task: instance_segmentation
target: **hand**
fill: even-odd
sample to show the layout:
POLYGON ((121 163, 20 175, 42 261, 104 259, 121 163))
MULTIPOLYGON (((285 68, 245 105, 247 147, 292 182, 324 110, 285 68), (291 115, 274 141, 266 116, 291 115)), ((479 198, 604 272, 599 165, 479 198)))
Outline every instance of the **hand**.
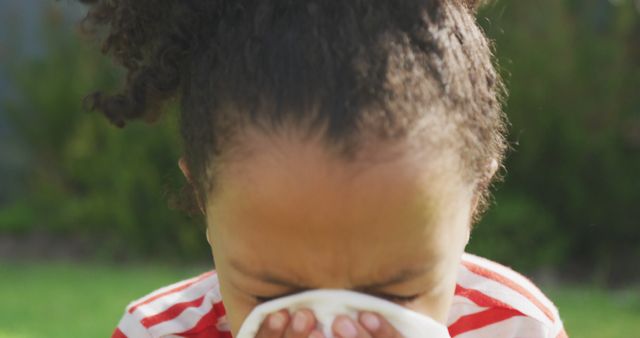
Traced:
MULTIPOLYGON (((308 310, 300 310, 296 312, 291 316, 285 309, 278 312, 270 314, 262 323, 256 338, 327 338, 319 331, 314 329, 316 325, 316 320, 312 312, 308 310)), ((336 337, 345 338, 402 338, 399 332, 385 319, 377 314, 369 312, 364 312, 358 314, 358 321, 353 320, 347 316, 338 316, 334 321, 332 325, 332 332, 336 337)))
POLYGON ((362 312, 358 314, 358 320, 357 322, 346 316, 338 316, 334 321, 332 325, 332 331, 335 336, 342 338, 402 338, 399 332, 384 318, 376 313, 368 312, 362 312))
POLYGON ((286 310, 282 310, 271 314, 265 318, 261 325, 255 338, 325 338, 321 331, 315 330, 316 324, 316 318, 310 310, 303 309, 291 314, 286 310))

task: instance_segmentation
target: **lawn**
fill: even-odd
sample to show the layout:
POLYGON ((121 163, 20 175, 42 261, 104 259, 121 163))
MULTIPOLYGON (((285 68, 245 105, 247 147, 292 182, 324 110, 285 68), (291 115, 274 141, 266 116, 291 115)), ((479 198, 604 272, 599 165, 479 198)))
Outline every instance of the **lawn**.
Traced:
MULTIPOLYGON (((201 273, 205 268, 152 267, 134 266, 119 267, 100 264, 67 264, 63 263, 41 264, 14 264, 0 263, 0 338, 31 338, 108 337, 122 314, 125 305, 130 301, 156 288, 201 273)), ((610 291, 584 287, 561 287, 546 290, 558 306, 571 338, 631 338, 640 337, 640 290, 610 291)))

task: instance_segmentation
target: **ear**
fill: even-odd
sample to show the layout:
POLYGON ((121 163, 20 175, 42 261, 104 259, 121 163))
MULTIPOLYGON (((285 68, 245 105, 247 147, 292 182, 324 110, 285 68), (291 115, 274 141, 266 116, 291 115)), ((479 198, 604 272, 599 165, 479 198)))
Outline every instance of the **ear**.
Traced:
POLYGON ((463 0, 463 2, 467 7, 473 11, 476 11, 481 7, 488 1, 484 0, 463 0))
POLYGON ((496 173, 499 167, 499 163, 498 162, 495 158, 491 160, 488 170, 488 178, 491 179, 496 173))
POLYGON ((209 231, 208 225, 205 230, 206 235, 206 239, 210 246, 211 246, 211 241, 209 231))
MULTIPOLYGON (((193 182, 192 177, 184 157, 180 157, 178 163, 178 165, 181 171, 189 183, 193 188, 193 182)), ((203 215, 206 215, 205 209, 197 190, 193 189, 196 196, 197 203, 203 215)))
POLYGON ((191 175, 185 160, 184 157, 180 157, 178 163, 178 165, 181 171, 187 180, 191 185, 192 182, 191 175))
MULTIPOLYGON (((499 167, 499 163, 496 159, 492 159, 489 164, 487 168, 486 174, 483 180, 489 183, 493 177, 496 173, 499 167)), ((475 193, 472 199, 471 208, 471 215, 475 215, 478 207, 480 195, 475 193)), ((469 232, 467 236, 467 243, 470 236, 471 227, 469 227, 469 232)))
MULTIPOLYGON (((496 173, 498 169, 499 165, 497 160, 496 159, 492 159, 487 167, 485 176, 482 179, 483 182, 490 182, 493 177, 496 173)), ((472 211, 475 211, 477 209, 479 201, 479 195, 475 194, 472 201, 472 211)))

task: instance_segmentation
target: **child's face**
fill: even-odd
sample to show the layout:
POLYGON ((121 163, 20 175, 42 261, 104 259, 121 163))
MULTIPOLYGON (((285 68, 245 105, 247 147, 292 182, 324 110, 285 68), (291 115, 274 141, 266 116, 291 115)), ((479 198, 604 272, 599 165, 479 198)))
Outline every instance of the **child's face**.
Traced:
POLYGON ((446 158, 419 158, 413 154, 401 151, 395 154, 372 144, 371 150, 375 150, 374 162, 358 161, 350 163, 332 157, 318 141, 302 142, 295 138, 261 136, 257 133, 246 140, 245 146, 255 151, 250 155, 228 162, 218 177, 218 191, 206 207, 209 234, 231 330, 235 334, 246 316, 260 302, 255 297, 276 297, 314 288, 337 288, 357 290, 389 299, 445 323, 453 294, 458 263, 468 239, 473 200, 472 187, 460 182, 455 163, 449 163, 446 158), (395 299, 415 295, 416 299, 409 301, 395 299))

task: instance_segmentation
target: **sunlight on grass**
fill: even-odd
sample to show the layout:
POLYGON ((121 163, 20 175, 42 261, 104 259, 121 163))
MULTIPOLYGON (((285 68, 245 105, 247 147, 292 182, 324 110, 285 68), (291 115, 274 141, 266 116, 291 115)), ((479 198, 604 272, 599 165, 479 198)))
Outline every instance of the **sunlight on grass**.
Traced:
POLYGON ((124 268, 106 265, 77 265, 61 263, 20 265, 0 263, 0 298, 2 302, 0 309, 0 338, 22 337, 27 338, 109 337, 123 313, 125 306, 131 301, 161 286, 191 277, 206 269, 167 267, 128 266, 124 268))
POLYGON ((0 330, 0 338, 35 338, 35 336, 31 335, 24 334, 20 333, 12 332, 8 331, 0 330))
MULTIPOLYGON (((159 287, 194 276, 208 269, 207 267, 189 268, 138 265, 121 267, 103 264, 33 263, 16 265, 0 262, 0 298, 2 302, 0 309, 0 338, 66 338, 71 337, 104 338, 109 337, 129 302, 159 287)), ((545 289, 558 307, 570 337, 591 338, 640 337, 640 293, 638 289, 615 292, 585 287, 565 287, 545 289)))
POLYGON ((570 337, 585 338, 597 338, 640 337, 640 289, 620 291, 609 291, 592 288, 575 288, 563 287, 563 288, 547 290, 549 297, 553 299, 560 312, 562 318, 570 337))

